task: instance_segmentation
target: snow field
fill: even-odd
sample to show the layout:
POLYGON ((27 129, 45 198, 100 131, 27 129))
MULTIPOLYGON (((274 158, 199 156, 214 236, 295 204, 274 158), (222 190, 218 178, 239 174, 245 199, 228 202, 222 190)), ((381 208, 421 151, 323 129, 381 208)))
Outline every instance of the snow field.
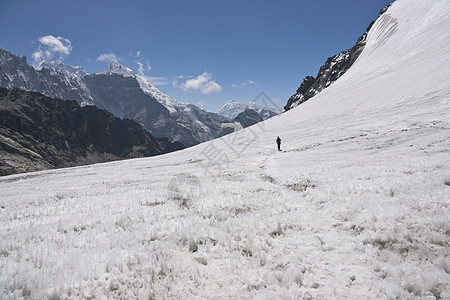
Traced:
MULTIPOLYGON (((359 256, 361 251, 367 255, 366 259, 372 264, 370 282, 377 282, 372 289, 380 293, 372 298, 384 298, 443 297, 448 294, 449 234, 449 206, 447 179, 450 175, 450 161, 448 153, 450 142, 448 137, 442 141, 442 137, 431 133, 435 130, 430 128, 418 129, 413 128, 385 133, 358 134, 336 141, 329 141, 333 155, 319 152, 325 150, 324 144, 302 151, 302 168, 299 173, 297 166, 284 165, 285 174, 278 181, 300 178, 304 183, 306 178, 316 186, 305 191, 313 206, 319 208, 322 214, 319 218, 329 218, 328 226, 332 225, 339 231, 345 231, 354 237, 355 248, 347 252, 359 256), (426 141, 428 135, 428 144, 424 148, 420 143, 426 141), (372 150, 375 141, 377 151, 372 150), (423 137, 416 131, 422 131, 423 137)), ((290 149, 294 156, 299 159, 298 149, 290 149)), ((276 163, 271 165, 271 169, 276 170, 280 167, 276 163)), ((335 243, 331 248, 340 248, 339 243, 335 243)), ((346 292, 339 297, 345 298, 346 292)))
POLYGON ((447 63, 450 57, 449 28, 450 4, 448 0, 397 0, 369 33, 367 47, 349 71, 323 92, 295 109, 257 125, 225 137, 168 155, 67 169, 33 173, 0 178, 0 299, 277 299, 450 299, 450 213, 449 209, 450 175, 450 71, 447 63), (280 135, 283 152, 276 151, 275 138, 280 135), (199 184, 185 185, 183 178, 197 179, 199 184), (179 178, 179 194, 171 186, 179 178))
MULTIPOLYGON (((268 298, 341 298, 352 297, 379 298, 446 297, 449 292, 448 224, 449 124, 438 120, 395 127, 388 123, 397 112, 389 111, 376 126, 363 118, 344 128, 348 121, 344 118, 334 131, 314 126, 292 143, 285 139, 282 145, 286 152, 278 153, 273 145, 256 142, 223 170, 206 175, 198 155, 207 145, 197 146, 195 150, 181 152, 172 157, 161 157, 15 176, 2 179, 2 238, 0 244, 2 273, 13 281, 2 277, 2 289, 6 298, 24 297, 58 299, 95 298, 268 298), (167 191, 168 184, 174 176, 187 173, 197 176, 201 184, 201 192, 188 208, 167 191), (188 251, 191 240, 199 247, 197 253, 188 251)), ((268 127, 261 127, 260 138, 268 127)))

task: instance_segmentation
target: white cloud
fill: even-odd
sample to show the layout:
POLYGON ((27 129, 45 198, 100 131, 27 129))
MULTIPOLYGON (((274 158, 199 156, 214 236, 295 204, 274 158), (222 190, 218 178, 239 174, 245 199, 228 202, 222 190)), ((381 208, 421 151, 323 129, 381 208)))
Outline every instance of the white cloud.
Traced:
POLYGON ((178 82, 175 81, 171 84, 175 87, 181 87, 185 91, 191 90, 198 91, 202 94, 207 94, 221 91, 222 86, 213 80, 212 79, 212 75, 206 71, 196 77, 191 78, 186 80, 185 82, 178 86, 178 82))
POLYGON ((232 84, 232 87, 235 88, 242 88, 252 85, 257 85, 257 82, 256 82, 252 80, 248 80, 248 81, 243 82, 239 84, 232 84))
MULTIPOLYGON (((150 72, 152 68, 149 60, 145 60, 143 56, 141 55, 142 53, 141 51, 137 51, 135 57, 135 62, 138 66, 138 71, 137 73, 138 75, 147 79, 151 82, 150 78, 156 79, 156 82, 161 83, 161 82, 165 82, 165 84, 169 84, 167 80, 161 80, 161 78, 155 77, 150 77, 145 74, 146 72, 150 72)), ((158 84, 152 82, 153 84, 158 85, 158 84)))
POLYGON ((102 62, 107 61, 105 62, 109 62, 113 60, 114 59, 118 61, 119 60, 118 56, 113 53, 102 53, 97 59, 97 61, 102 62))
POLYGON ((138 70, 138 74, 141 76, 145 76, 144 71, 143 63, 142 63, 138 61, 139 62, 135 62, 139 65, 138 70))
POLYGON ((138 74, 141 76, 145 77, 145 71, 151 72, 151 66, 149 60, 145 60, 144 62, 140 61, 136 61, 139 67, 138 68, 138 74), (145 67, 144 65, 145 62, 145 67))
POLYGON ((36 65, 45 60, 51 61, 52 60, 57 60, 61 61, 70 54, 73 48, 70 40, 62 37, 55 37, 51 35, 46 35, 38 39, 39 44, 38 48, 32 55, 35 65, 36 65))

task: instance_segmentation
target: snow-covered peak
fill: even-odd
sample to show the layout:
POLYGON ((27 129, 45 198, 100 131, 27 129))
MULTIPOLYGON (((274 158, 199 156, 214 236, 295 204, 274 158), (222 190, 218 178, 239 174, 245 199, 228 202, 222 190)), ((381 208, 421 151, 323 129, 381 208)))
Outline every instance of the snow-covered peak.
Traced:
POLYGON ((266 119, 281 112, 279 110, 266 107, 262 107, 258 106, 255 102, 250 101, 249 103, 243 103, 236 100, 232 99, 220 108, 217 114, 228 118, 232 120, 232 119, 236 118, 239 114, 247 109, 251 109, 254 110, 260 114, 262 114, 263 119, 266 119))
POLYGON ((217 113, 218 114, 225 117, 230 119, 234 119, 237 115, 246 109, 247 109, 248 105, 248 104, 240 102, 236 99, 232 99, 226 103, 221 107, 217 113))
POLYGON ((108 73, 109 75, 113 74, 120 75, 126 77, 136 77, 135 73, 129 68, 126 67, 121 64, 115 59, 112 59, 108 67, 108 73))
MULTIPOLYGON (((140 87, 144 93, 151 96, 157 100, 161 104, 168 109, 171 114, 177 112, 179 106, 182 106, 182 104, 171 97, 165 94, 158 89, 151 83, 148 80, 145 76, 136 75, 131 69, 121 64, 114 58, 109 65, 107 75, 113 74, 122 76, 127 77, 131 77, 136 79, 140 87)), ((98 75, 105 74, 102 72, 97 72, 98 75)))
POLYGON ((46 68, 73 78, 77 77, 81 77, 89 74, 80 66, 71 66, 63 63, 59 61, 41 61, 36 67, 35 65, 35 69, 40 70, 44 68, 46 68))

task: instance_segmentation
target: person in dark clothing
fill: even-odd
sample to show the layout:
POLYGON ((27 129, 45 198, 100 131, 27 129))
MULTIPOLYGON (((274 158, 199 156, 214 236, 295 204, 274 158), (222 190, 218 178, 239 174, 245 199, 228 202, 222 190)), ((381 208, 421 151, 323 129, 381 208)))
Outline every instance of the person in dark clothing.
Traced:
POLYGON ((278 136, 276 140, 278 147, 278 151, 281 151, 281 140, 279 136, 278 136))

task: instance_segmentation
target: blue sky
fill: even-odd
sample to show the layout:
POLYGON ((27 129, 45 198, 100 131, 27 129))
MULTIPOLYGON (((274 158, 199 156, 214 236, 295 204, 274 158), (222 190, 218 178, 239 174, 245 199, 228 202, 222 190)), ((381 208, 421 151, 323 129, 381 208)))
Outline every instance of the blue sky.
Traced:
POLYGON ((210 111, 216 111, 227 101, 233 98, 243 102, 252 101, 262 90, 281 107, 285 105, 289 96, 293 94, 306 75, 316 75, 319 68, 327 58, 353 46, 370 22, 376 18, 380 9, 392 1, 388 0, 309 0, 251 1, 241 0, 220 1, 210 0, 187 1, 183 0, 148 1, 140 0, 27 0, 0 0, 0 48, 26 56, 30 65, 44 58, 64 61, 68 64, 81 66, 90 73, 101 70, 106 70, 111 58, 115 57, 126 66, 150 79, 159 89, 180 101, 199 105, 210 111))

